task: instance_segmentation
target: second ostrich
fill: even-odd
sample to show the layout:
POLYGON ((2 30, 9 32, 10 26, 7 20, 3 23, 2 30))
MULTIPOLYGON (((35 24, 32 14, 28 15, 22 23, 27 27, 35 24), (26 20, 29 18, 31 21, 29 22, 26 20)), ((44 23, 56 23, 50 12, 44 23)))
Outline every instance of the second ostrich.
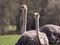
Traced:
POLYGON ((40 31, 46 34, 48 38, 50 44, 60 44, 60 26, 55 25, 51 24, 49 24, 42 26, 40 29, 40 31))
MULTIPOLYGON (((34 13, 34 15, 36 22, 36 30, 26 31, 24 32, 20 38, 15 45, 49 45, 48 39, 46 35, 43 33, 39 31, 39 13, 34 13)), ((25 9, 24 7, 26 5, 20 6, 25 9)), ((26 19, 25 17, 24 21, 26 19)), ((25 10, 25 11, 26 11, 27 10, 25 10)), ((23 27, 23 29, 24 29, 24 28, 23 27)), ((25 27, 25 29, 26 29, 26 28, 25 27)))

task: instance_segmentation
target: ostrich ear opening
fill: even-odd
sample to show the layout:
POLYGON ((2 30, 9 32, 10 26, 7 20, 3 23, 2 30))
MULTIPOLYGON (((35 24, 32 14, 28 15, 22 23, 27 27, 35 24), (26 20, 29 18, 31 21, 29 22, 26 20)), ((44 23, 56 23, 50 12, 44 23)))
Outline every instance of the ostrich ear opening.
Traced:
POLYGON ((25 7, 22 5, 21 4, 20 9, 23 9, 25 7))

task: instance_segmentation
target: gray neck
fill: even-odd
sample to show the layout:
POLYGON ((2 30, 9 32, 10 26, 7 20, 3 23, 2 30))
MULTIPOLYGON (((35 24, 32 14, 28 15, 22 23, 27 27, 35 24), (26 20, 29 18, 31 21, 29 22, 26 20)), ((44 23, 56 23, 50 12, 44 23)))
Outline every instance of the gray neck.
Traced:
POLYGON ((39 31, 40 33, 39 28, 39 14, 36 19, 36 32, 37 30, 36 34, 37 32, 37 37, 39 44, 40 45, 41 45, 41 44, 39 37, 39 33, 40 35, 39 31))
POLYGON ((22 34, 27 31, 26 30, 27 25, 26 27, 27 23, 27 9, 23 9, 23 21, 22 30, 22 34))
POLYGON ((36 25, 37 35, 38 37, 39 27, 39 16, 37 16, 36 21, 36 25))

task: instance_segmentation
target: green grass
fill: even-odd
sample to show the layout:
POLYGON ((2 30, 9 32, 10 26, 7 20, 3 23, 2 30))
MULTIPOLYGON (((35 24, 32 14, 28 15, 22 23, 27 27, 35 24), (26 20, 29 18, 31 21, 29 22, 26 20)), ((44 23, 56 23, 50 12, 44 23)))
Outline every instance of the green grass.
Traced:
POLYGON ((6 35, 4 36, 0 36, 0 45, 14 45, 19 38, 21 36, 17 35, 6 35))

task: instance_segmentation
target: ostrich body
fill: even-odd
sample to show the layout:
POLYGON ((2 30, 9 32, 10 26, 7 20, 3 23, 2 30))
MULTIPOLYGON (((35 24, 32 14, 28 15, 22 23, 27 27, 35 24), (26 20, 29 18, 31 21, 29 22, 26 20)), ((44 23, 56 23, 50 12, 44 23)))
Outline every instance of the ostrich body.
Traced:
POLYGON ((39 31, 39 13, 34 13, 34 14, 36 21, 36 30, 33 30, 24 32, 20 38, 15 45, 43 45, 41 44, 45 45, 49 45, 49 43, 47 37, 44 33, 40 32, 39 31), (38 23, 37 24, 37 22, 38 22, 38 23))
POLYGON ((40 31, 45 33, 47 35, 49 42, 49 43, 54 44, 60 44, 60 26, 55 25, 51 24, 49 24, 42 26, 40 29, 40 31))

